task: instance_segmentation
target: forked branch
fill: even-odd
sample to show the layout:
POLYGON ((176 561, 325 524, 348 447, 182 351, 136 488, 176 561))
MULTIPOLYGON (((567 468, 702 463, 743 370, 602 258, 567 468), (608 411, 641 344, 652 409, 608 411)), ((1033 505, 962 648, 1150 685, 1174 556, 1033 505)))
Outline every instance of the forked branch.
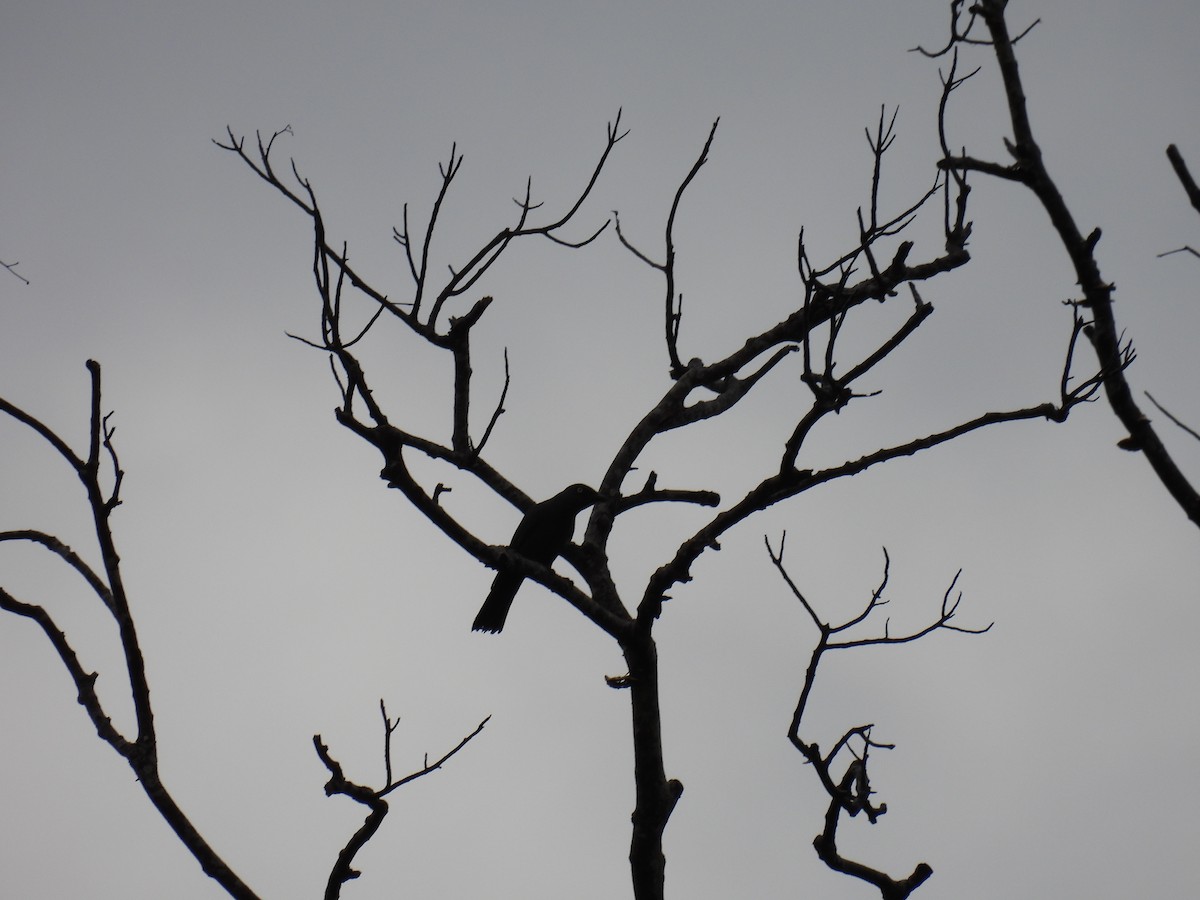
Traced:
POLYGON ((129 601, 126 594, 110 518, 120 501, 120 490, 123 474, 113 441, 111 414, 101 413, 101 372, 99 364, 89 359, 87 366, 91 378, 90 425, 87 454, 77 454, 52 428, 14 404, 0 397, 0 411, 29 428, 65 459, 84 487, 102 564, 99 569, 92 567, 75 551, 53 535, 38 530, 22 529, 0 532, 0 542, 33 544, 47 549, 80 575, 115 623, 136 718, 137 734, 129 738, 113 723, 95 688, 98 672, 87 670, 68 638, 44 605, 21 600, 0 586, 0 608, 28 619, 38 626, 54 648, 73 683, 79 703, 84 707, 99 737, 125 759, 142 790, 209 877, 218 882, 230 896, 242 900, 256 900, 257 896, 234 872, 198 832, 163 783, 158 766, 156 730, 145 666, 129 601))
POLYGON ((675 233, 675 223, 684 193, 708 160, 708 156, 719 124, 719 118, 714 121, 700 154, 676 190, 667 218, 665 229, 665 250, 664 263, 656 262, 630 242, 621 231, 618 213, 614 210, 613 217, 617 236, 620 242, 640 260, 663 274, 665 283, 664 326, 670 378, 678 379, 686 371, 678 352, 678 341, 682 315, 682 294, 677 293, 675 233))
POLYGON ((331 776, 324 789, 327 796, 342 795, 368 807, 370 813, 339 853, 327 880, 324 896, 325 900, 337 900, 345 883, 362 875, 353 866, 356 855, 376 834, 389 811, 387 795, 406 784, 437 771, 471 741, 480 734, 491 717, 487 717, 453 747, 432 763, 426 754, 422 767, 398 778, 393 775, 392 737, 399 724, 399 719, 389 718, 383 699, 379 705, 384 729, 383 748, 385 782, 382 788, 373 788, 352 781, 346 777, 340 763, 335 760, 319 734, 313 736, 314 749, 331 776))
POLYGON ((0 265, 15 277, 27 285, 32 284, 29 280, 15 270, 19 264, 19 262, 15 261, 11 263, 0 261, 0 265))
MULTIPOLYGON (((940 164, 945 169, 958 172, 975 171, 1019 183, 1031 191, 1044 208, 1074 269, 1084 297, 1078 303, 1088 309, 1093 320, 1085 332, 1100 361, 1104 390, 1113 411, 1129 433, 1120 443, 1123 448, 1142 452, 1158 478, 1189 519, 1200 528, 1200 494, 1168 451, 1152 423, 1136 401, 1125 371, 1135 354, 1116 323, 1113 303, 1114 285, 1103 279, 1095 250, 1102 234, 1098 227, 1084 234, 1047 168, 1033 130, 1015 50, 1018 40, 1030 31, 1031 25, 1014 38, 1008 28, 1005 0, 977 0, 971 5, 966 27, 959 26, 963 3, 957 0, 951 3, 951 37, 946 47, 934 55, 943 54, 960 44, 979 43, 967 37, 977 20, 985 26, 989 36, 986 42, 995 58, 1005 91, 1012 138, 1004 141, 1013 162, 1000 164, 964 154, 946 155, 940 164)), ((1193 205, 1200 195, 1178 152, 1167 153, 1193 205)))
POLYGON ((799 732, 823 654, 828 650, 851 649, 882 644, 900 644, 913 642, 941 630, 981 635, 992 627, 972 628, 951 624, 961 602, 961 593, 954 594, 961 571, 955 575, 944 594, 939 614, 927 626, 897 635, 891 633, 886 619, 879 634, 833 640, 833 636, 857 629, 889 601, 883 596, 889 582, 890 558, 885 547, 882 578, 859 613, 835 626, 822 617, 784 565, 786 532, 780 536, 778 551, 763 537, 769 557, 783 581, 817 628, 818 638, 812 651, 788 732, 790 742, 812 766, 830 799, 822 831, 813 842, 819 858, 831 869, 860 879, 875 886, 885 900, 904 900, 932 875, 932 868, 922 861, 905 878, 894 878, 883 871, 843 856, 837 846, 837 830, 843 814, 853 817, 862 812, 872 825, 887 812, 887 804, 875 804, 868 770, 871 749, 893 749, 893 745, 874 740, 870 723, 849 728, 824 755, 817 743, 804 740, 799 732), (834 772, 846 755, 850 757, 840 775, 834 772))

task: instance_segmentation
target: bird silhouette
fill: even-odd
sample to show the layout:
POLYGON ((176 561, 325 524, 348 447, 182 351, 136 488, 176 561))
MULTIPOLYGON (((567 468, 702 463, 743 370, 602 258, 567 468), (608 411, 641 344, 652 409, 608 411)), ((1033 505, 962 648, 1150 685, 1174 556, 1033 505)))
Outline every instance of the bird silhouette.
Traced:
MULTIPOLYGON (((585 484, 573 484, 552 497, 531 507, 518 525, 509 544, 509 550, 529 560, 548 566, 565 550, 572 538, 578 513, 595 503, 601 495, 585 484)), ((507 568, 502 562, 490 590, 472 625, 472 631, 499 633, 503 628, 507 615, 525 575, 507 568)))

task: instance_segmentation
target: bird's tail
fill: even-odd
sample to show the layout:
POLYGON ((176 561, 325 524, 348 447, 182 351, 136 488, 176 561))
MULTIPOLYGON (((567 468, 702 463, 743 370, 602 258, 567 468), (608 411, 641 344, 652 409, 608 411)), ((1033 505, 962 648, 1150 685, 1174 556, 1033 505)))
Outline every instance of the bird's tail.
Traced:
POLYGON ((498 633, 502 631, 507 616, 523 578, 515 574, 507 572, 499 572, 495 578, 491 588, 472 625, 472 631, 498 633))

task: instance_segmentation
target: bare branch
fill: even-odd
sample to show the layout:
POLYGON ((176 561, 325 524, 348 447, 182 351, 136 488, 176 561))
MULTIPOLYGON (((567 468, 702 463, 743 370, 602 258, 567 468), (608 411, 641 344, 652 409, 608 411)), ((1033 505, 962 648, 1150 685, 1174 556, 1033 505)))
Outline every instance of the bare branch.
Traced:
POLYGON ((789 728, 789 740, 811 765, 830 798, 823 831, 813 842, 820 859, 833 870, 859 878, 877 887, 884 898, 906 898, 933 873, 926 863, 919 863, 907 878, 895 879, 880 870, 842 856, 836 846, 836 832, 843 812, 855 817, 861 811, 873 825, 887 810, 887 805, 873 803, 868 768, 870 749, 893 749, 894 745, 876 741, 872 736, 872 725, 862 725, 847 729, 827 753, 823 755, 818 745, 804 740, 800 735, 801 724, 815 681, 820 661, 826 650, 912 642, 940 628, 967 633, 981 633, 989 629, 968 629, 950 625, 962 595, 950 599, 960 573, 955 576, 943 597, 939 616, 928 626, 901 637, 888 636, 886 623, 883 636, 834 642, 829 637, 860 624, 887 601, 882 597, 889 578, 890 560, 885 547, 883 575, 862 612, 836 627, 826 624, 784 567, 784 535, 776 552, 764 537, 769 557, 791 592, 800 602, 818 629, 819 638, 812 652, 789 728), (840 777, 831 768, 845 750, 853 757, 840 777))
POLYGON ((72 451, 65 441, 60 438, 55 432, 35 417, 10 402, 4 398, 0 396, 0 412, 4 412, 22 424, 27 426, 53 447, 71 466, 76 473, 82 472, 84 465, 84 461, 72 451))
POLYGON ((485 717, 476 728, 431 764, 427 757, 422 767, 398 779, 394 779, 392 774, 391 739, 400 719, 392 720, 387 713, 385 703, 381 699, 380 710, 384 726, 384 753, 386 782, 383 788, 375 789, 352 781, 346 777, 340 763, 335 760, 319 734, 313 737, 314 749, 331 776, 325 786, 326 796, 342 795, 368 807, 370 811, 364 821, 340 851, 327 879, 324 900, 337 900, 345 883, 360 877, 361 873, 352 866, 357 854, 377 833, 389 811, 389 804, 384 798, 393 790, 440 769, 450 759, 482 732, 491 716, 485 717))
POLYGON ((819 617, 814 608, 797 586, 784 566, 783 561, 787 533, 786 530, 781 533, 778 552, 771 547, 768 536, 764 535, 764 543, 773 564, 790 590, 801 604, 819 630, 823 632, 828 628, 827 624, 819 617))
POLYGON ((503 356, 504 362, 504 383, 497 404, 479 441, 473 449, 476 457, 482 452, 488 441, 499 418, 505 411, 504 405, 511 382, 507 348, 505 348, 503 356))
MULTIPOLYGON (((876 887, 887 900, 905 900, 933 874, 932 868, 924 862, 919 863, 908 877, 896 881, 880 870, 846 858, 841 855, 836 845, 836 832, 843 806, 839 800, 833 799, 828 808, 825 821, 825 829, 814 841, 814 846, 820 859, 833 870, 858 878, 876 887)), ((850 791, 856 779, 858 773, 850 771, 843 782, 842 790, 850 791)))
POLYGON ((0 261, 0 266, 6 269, 15 277, 28 285, 32 284, 29 280, 15 270, 20 263, 16 261, 10 263, 0 261))
POLYGON ((79 703, 85 708, 100 738, 124 758, 146 796, 204 870, 237 900, 257 900, 257 896, 224 862, 191 823, 163 783, 158 766, 156 731, 144 661, 125 590, 109 517, 120 503, 119 494, 123 475, 114 445, 110 415, 101 412, 101 373, 99 364, 89 359, 87 366, 91 379, 89 449, 86 460, 78 457, 59 436, 33 416, 0 398, 0 408, 39 435, 67 459, 84 486, 102 562, 102 574, 88 565, 69 547, 50 534, 32 530, 0 532, 0 541, 26 541, 45 547, 81 575, 106 608, 116 624, 137 725, 137 736, 131 740, 116 729, 94 689, 98 673, 86 671, 67 637, 43 607, 18 600, 8 591, 0 587, 0 608, 34 621, 48 638, 74 683, 79 703), (107 492, 102 485, 102 455, 107 457, 113 480, 107 492))
POLYGON ((83 706, 97 731, 99 737, 128 759, 134 752, 134 744, 116 729, 103 707, 94 688, 98 673, 85 670, 65 634, 57 625, 49 613, 41 606, 20 601, 4 588, 0 588, 0 608, 29 619, 40 627, 58 654, 76 689, 78 702, 83 706))
POLYGON ((613 216, 617 223, 616 231, 619 241, 640 260, 663 273, 665 281, 664 328, 670 376, 677 379, 682 376, 685 368, 678 354, 678 339, 682 313, 681 308, 681 297, 677 296, 675 265, 676 260, 674 230, 675 222, 684 193, 706 162, 719 124, 719 117, 713 124, 699 155, 677 189, 668 214, 665 229, 665 261, 661 264, 656 263, 627 240, 620 229, 619 220, 614 210, 613 216))
POLYGON ((1172 422, 1195 439, 1200 440, 1200 433, 1187 425, 1175 416, 1158 402, 1147 390, 1145 394, 1152 404, 1172 422))
POLYGON ((977 20, 977 11, 973 5, 967 9, 968 15, 966 25, 961 27, 960 22, 963 12, 964 0, 951 0, 950 8, 951 14, 951 32, 948 41, 941 49, 930 51, 921 46, 911 48, 909 52, 917 52, 927 57, 934 58, 943 56, 955 49, 958 44, 979 44, 987 42, 970 37, 977 20))
POLYGON ((465 736, 453 747, 433 762, 429 762, 427 758, 422 767, 392 782, 379 792, 381 797, 419 778, 432 773, 440 769, 472 740, 479 735, 490 720, 490 715, 482 720, 473 731, 465 736))
POLYGON ((643 505, 660 502, 680 502, 712 507, 719 504, 720 498, 716 492, 700 490, 666 489, 657 487, 657 473, 651 471, 644 485, 638 492, 618 497, 608 504, 613 516, 643 505))
POLYGON ((1166 154, 1180 182, 1184 189, 1190 203, 1196 211, 1200 213, 1200 188, 1191 174, 1181 153, 1175 144, 1171 144, 1167 147, 1166 154))
POLYGON ((82 558, 64 543, 52 535, 37 530, 16 530, 0 532, 0 542, 27 541, 44 547, 59 557, 84 578, 88 585, 110 611, 115 612, 114 601, 109 587, 82 558))
MULTIPOLYGON (((961 573, 961 568, 953 578, 944 595, 940 614, 934 621, 920 629, 901 635, 889 635, 886 622, 883 635, 871 637, 850 639, 838 642, 829 642, 826 649, 842 649, 887 644, 901 644, 915 641, 940 629, 968 634, 982 634, 989 631, 995 623, 979 628, 969 628, 950 624, 961 600, 961 592, 952 600, 950 599, 961 573)), ((830 629, 833 634, 849 628, 863 621, 873 612, 886 601, 881 601, 880 597, 886 583, 886 569, 884 581, 873 595, 869 604, 861 615, 841 626, 830 629)))
MULTIPOLYGON (((1200 527, 1200 493, 1182 472, 1156 432, 1150 420, 1138 406, 1124 371, 1135 354, 1116 324, 1113 303, 1114 286, 1102 277, 1095 253, 1099 229, 1084 235, 1045 165, 1031 125, 1014 47, 1029 29, 1014 37, 1009 34, 1005 0, 977 0, 971 7, 972 23, 977 15, 986 25, 1004 87, 1013 138, 1005 143, 1015 162, 1009 166, 986 163, 965 155, 942 160, 942 167, 963 170, 974 170, 1022 183, 1035 195, 1045 209, 1074 268, 1084 298, 1079 303, 1090 310, 1094 321, 1085 331, 1099 358, 1105 392, 1114 413, 1130 433, 1121 445, 1143 452, 1161 483, 1193 523, 1200 527)), ((1177 150, 1167 153, 1190 199, 1194 183, 1177 150)), ((956 23, 962 4, 954 3, 951 43, 966 43, 956 23)))
MULTIPOLYGON (((418 317, 426 283, 429 252, 437 222, 446 194, 463 161, 463 155, 456 156, 456 144, 452 144, 448 164, 438 166, 442 177, 442 182, 432 208, 422 246, 420 264, 415 274, 416 290, 411 308, 413 318, 418 317)), ((405 233, 407 236, 407 206, 405 206, 405 233)), ((409 250, 407 238, 404 242, 407 250, 409 250)), ((408 258, 412 267, 411 252, 408 258)))

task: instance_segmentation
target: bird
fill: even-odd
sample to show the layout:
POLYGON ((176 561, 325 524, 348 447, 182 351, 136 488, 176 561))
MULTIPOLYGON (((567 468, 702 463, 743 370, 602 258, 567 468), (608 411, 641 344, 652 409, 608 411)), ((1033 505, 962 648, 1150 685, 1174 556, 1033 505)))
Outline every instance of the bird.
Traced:
MULTIPOLYGON (((587 485, 577 483, 571 485, 552 497, 531 507, 518 525, 508 545, 508 549, 529 560, 548 566, 566 549, 572 538, 578 513, 600 500, 600 494, 587 485)), ((502 631, 507 615, 525 575, 507 568, 502 563, 487 596, 472 625, 472 631, 495 633, 502 631)))

